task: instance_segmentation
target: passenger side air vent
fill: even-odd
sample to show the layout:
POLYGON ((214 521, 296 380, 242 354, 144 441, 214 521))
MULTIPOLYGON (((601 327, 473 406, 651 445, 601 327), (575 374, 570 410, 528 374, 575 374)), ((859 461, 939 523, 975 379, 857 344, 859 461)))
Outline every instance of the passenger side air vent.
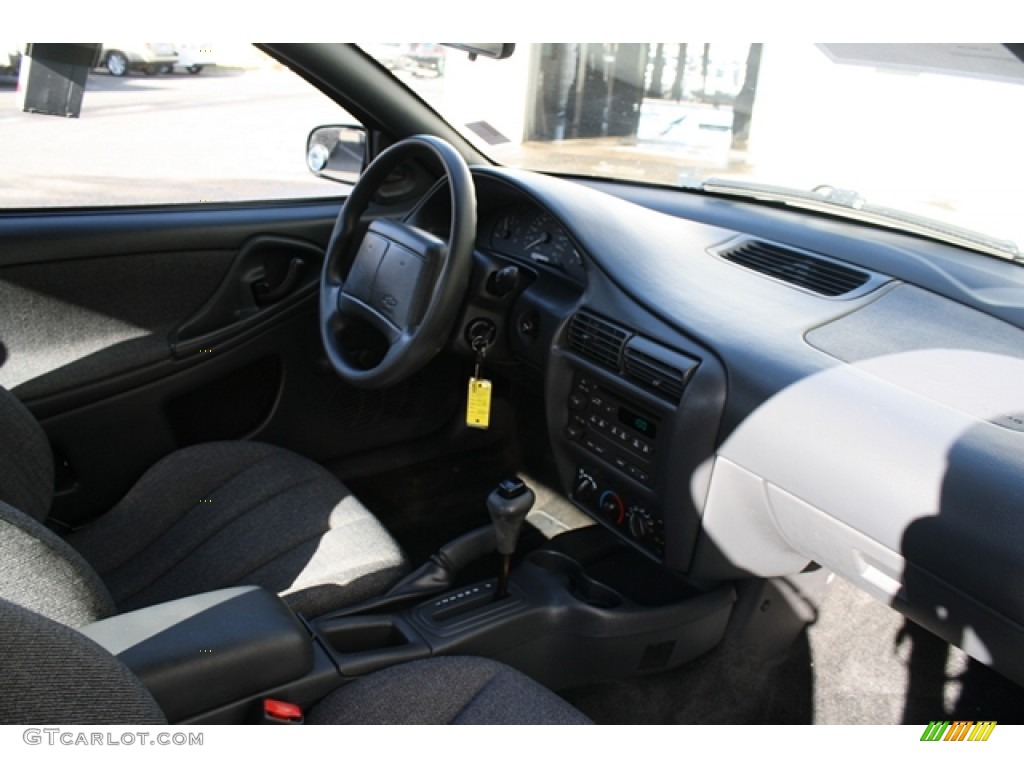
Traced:
POLYGON ((580 355, 615 371, 619 370, 622 350, 631 333, 585 310, 580 310, 575 314, 570 322, 568 337, 569 346, 580 355))
POLYGON ((758 240, 744 239, 717 251, 718 255, 728 261, 823 296, 836 297, 850 293, 867 284, 871 276, 867 273, 821 256, 758 240))
POLYGON ((682 395, 686 383, 700 362, 696 360, 660 347, 639 336, 630 341, 624 352, 623 363, 624 372, 630 379, 661 396, 672 403, 678 403, 682 395))

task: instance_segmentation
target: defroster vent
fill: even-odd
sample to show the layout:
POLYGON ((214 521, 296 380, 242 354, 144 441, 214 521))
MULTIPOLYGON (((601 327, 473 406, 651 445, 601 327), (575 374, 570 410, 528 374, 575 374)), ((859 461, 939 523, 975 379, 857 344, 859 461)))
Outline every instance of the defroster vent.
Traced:
POLYGON ((723 259, 823 296, 836 297, 850 293, 867 284, 871 277, 868 273, 834 261, 816 254, 800 251, 768 242, 750 239, 745 239, 725 247, 717 252, 723 259))
POLYGON ((580 355, 614 371, 619 371, 622 351, 631 333, 585 310, 580 310, 575 314, 570 322, 568 337, 569 346, 580 355))

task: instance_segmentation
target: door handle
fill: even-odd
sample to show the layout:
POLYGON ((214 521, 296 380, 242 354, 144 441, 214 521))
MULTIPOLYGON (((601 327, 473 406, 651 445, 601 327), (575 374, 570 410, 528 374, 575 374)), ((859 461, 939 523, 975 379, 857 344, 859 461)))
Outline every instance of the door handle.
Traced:
POLYGON ((284 298, 299 285, 302 271, 306 261, 299 257, 293 257, 290 261, 285 275, 276 287, 272 287, 266 279, 260 279, 252 284, 252 291, 254 300, 257 306, 262 307, 272 304, 284 298))

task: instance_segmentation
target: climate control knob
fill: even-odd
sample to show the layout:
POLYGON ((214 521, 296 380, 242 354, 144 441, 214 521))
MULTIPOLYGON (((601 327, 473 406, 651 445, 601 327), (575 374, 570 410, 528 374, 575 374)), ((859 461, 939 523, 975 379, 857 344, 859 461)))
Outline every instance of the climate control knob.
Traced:
POLYGON ((637 539, 641 539, 645 537, 651 529, 650 522, 644 509, 639 507, 631 507, 629 517, 629 529, 632 536, 637 539))
POLYGON ((611 519, 618 525, 623 523, 625 516, 625 511, 622 499, 615 493, 611 491, 606 491, 600 496, 599 505, 601 512, 611 519))
POLYGON ((580 473, 576 481, 574 488, 574 494, 575 498, 581 501, 587 501, 592 499, 598 488, 596 481, 589 475, 585 473, 580 473))

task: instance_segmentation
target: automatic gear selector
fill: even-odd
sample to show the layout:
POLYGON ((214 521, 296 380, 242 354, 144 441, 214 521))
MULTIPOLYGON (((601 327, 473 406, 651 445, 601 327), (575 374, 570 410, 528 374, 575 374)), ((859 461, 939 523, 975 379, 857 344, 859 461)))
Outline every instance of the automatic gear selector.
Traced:
POLYGON ((506 596, 511 562, 523 523, 535 500, 535 494, 518 476, 501 481, 498 486, 487 498, 487 506, 495 531, 497 550, 502 559, 500 576, 495 598, 499 600, 506 596))

